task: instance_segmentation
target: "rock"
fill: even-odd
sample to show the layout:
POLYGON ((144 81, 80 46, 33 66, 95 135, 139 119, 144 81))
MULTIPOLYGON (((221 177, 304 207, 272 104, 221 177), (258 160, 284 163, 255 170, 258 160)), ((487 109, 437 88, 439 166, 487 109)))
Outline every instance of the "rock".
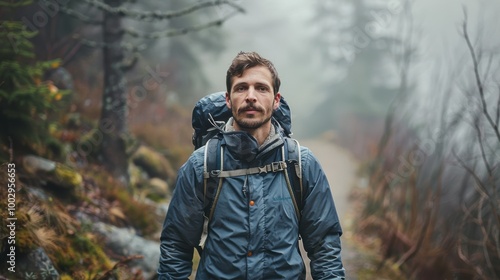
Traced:
POLYGON ((165 196, 164 195, 168 192, 169 189, 169 186, 167 182, 158 178, 153 178, 148 181, 152 193, 165 196))
POLYGON ((170 191, 169 186, 167 182, 161 179, 157 178, 151 178, 144 184, 143 184, 141 188, 142 196, 147 197, 151 199, 156 201, 163 200, 169 197, 170 195, 170 191))
POLYGON ((140 146, 135 152, 132 156, 133 163, 142 169, 151 177, 156 177, 164 180, 168 182, 173 179, 177 175, 171 164, 164 156, 152 149, 148 147, 144 146, 140 146))
POLYGON ((23 157, 22 162, 24 169, 29 173, 38 177, 43 180, 47 181, 57 186, 65 189, 74 190, 80 189, 82 186, 83 179, 81 175, 68 166, 63 164, 52 161, 37 156, 29 155, 23 157))
POLYGON ((23 166, 25 170, 32 174, 37 174, 38 172, 42 172, 49 173, 54 171, 56 167, 56 163, 52 161, 39 157, 31 155, 30 155, 23 157, 23 166))
POLYGON ((148 240, 136 235, 134 229, 120 228, 100 222, 98 222, 93 225, 94 230, 98 233, 104 236, 106 246, 116 254, 124 257, 136 255, 140 255, 144 257, 133 261, 128 265, 138 267, 143 271, 143 275, 146 279, 155 274, 160 256, 159 251, 160 246, 159 242, 148 240))
POLYGON ((148 180, 148 175, 140 168, 133 163, 130 163, 129 166, 130 184, 135 187, 140 185, 144 183, 144 181, 148 180))

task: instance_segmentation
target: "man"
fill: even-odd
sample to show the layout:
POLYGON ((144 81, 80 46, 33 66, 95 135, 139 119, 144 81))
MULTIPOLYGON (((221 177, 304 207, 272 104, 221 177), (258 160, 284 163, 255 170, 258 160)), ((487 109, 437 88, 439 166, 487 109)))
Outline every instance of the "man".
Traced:
MULTIPOLYGON (((196 279, 305 279, 305 268, 298 245, 300 235, 310 260, 311 272, 314 279, 344 279, 344 270, 340 256, 341 246, 340 241, 341 229, 328 182, 318 161, 307 148, 301 147, 303 194, 303 207, 299 221, 283 172, 272 172, 224 178, 208 229, 208 234, 197 271, 196 279)), ((238 141, 226 141, 223 157, 223 170, 239 169, 263 166, 283 159, 281 148, 285 143, 278 124, 270 117, 280 104, 280 79, 272 63, 253 52, 249 53, 239 52, 226 73, 226 105, 232 110, 232 116, 224 127, 223 137, 237 137, 238 141)), ((161 254, 158 272, 159 279, 187 279, 191 273, 194 248, 199 244, 204 222, 203 198, 198 193, 203 186, 204 148, 195 151, 179 171, 175 189, 164 224, 161 236, 161 254)))

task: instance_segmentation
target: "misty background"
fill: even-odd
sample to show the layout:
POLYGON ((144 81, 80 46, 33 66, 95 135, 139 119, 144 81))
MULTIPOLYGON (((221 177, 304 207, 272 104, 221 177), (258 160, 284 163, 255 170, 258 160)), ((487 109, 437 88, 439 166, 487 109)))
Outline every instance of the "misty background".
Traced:
MULTIPOLYGON (((200 51, 203 71, 209 81, 207 93, 225 90, 225 73, 231 61, 239 51, 255 51, 274 62, 282 80, 281 93, 289 101, 293 115, 293 130, 298 137, 309 137, 303 126, 315 126, 324 111, 314 109, 328 96, 333 96, 334 103, 337 88, 333 85, 323 89, 323 86, 342 79, 342 73, 332 70, 333 66, 323 63, 325 59, 321 55, 325 46, 318 43, 320 37, 335 37, 340 25, 335 20, 330 22, 318 16, 314 2, 302 0, 292 1, 245 1, 241 0, 236 2, 246 9, 246 13, 236 16, 222 26, 222 32, 226 38, 222 46, 223 50, 217 57, 200 51), (320 30, 326 31, 319 35, 320 30)), ((413 17, 414 33, 413 43, 418 52, 411 78, 418 85, 415 91, 417 97, 413 106, 424 106, 428 98, 435 94, 436 81, 431 78, 440 72, 450 72, 462 63, 467 51, 463 39, 460 35, 465 9, 468 13, 471 32, 481 31, 487 42, 492 48, 498 46, 500 38, 495 26, 499 26, 498 14, 500 5, 497 1, 439 1, 423 0, 412 2, 411 14, 404 13, 401 1, 363 1, 380 8, 367 19, 384 31, 396 37, 401 37, 401 27, 413 17)), ((393 83, 398 80, 396 72, 390 72, 379 79, 393 83)), ((326 1, 337 8, 351 5, 345 1, 326 1)), ((338 44, 349 44, 353 38, 335 42, 338 44)), ((223 9, 214 12, 214 16, 228 11, 223 9)), ((356 82, 370 84, 371 81, 361 79, 356 82)), ((365 31, 364 36, 374 36, 365 31)), ((343 17, 349 18, 349 11, 343 17)), ((388 61, 390 65, 396 61, 388 61)))
MULTIPOLYGON (((333 174, 332 189, 340 190, 339 212, 352 214, 341 222, 346 230, 344 255, 352 276, 371 270, 366 279, 500 279, 500 108, 500 1, 321 0, 211 1, 191 0, 97 1, 0 1, 0 145, 0 163, 16 165, 15 175, 0 171, 0 182, 16 175, 16 214, 19 219, 17 230, 18 266, 30 270, 31 275, 73 278, 83 275, 102 275, 121 270, 123 275, 154 276, 157 267, 160 228, 176 181, 176 172, 193 151, 191 117, 193 107, 200 98, 212 92, 225 91, 226 70, 239 51, 255 51, 274 63, 282 81, 280 91, 291 107, 294 138, 315 145, 328 176, 333 174), (365 253, 374 251, 377 257, 366 257, 365 253), (144 259, 135 261, 133 255, 143 255, 144 259)), ((7 246, 1 248, 0 278, 4 277, 7 246)), ((0 230, 5 245, 9 233, 4 225, 0 230)), ((7 209, 7 200, 0 200, 0 208, 7 209)), ((1 197, 7 197, 7 188, 0 188, 1 197)), ((4 222, 8 213, 0 211, 4 222)))

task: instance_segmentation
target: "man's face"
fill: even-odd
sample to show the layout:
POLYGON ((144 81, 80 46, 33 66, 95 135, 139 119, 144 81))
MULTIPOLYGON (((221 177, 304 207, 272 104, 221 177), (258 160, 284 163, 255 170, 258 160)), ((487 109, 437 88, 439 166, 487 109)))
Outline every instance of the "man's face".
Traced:
POLYGON ((271 72, 265 66, 255 66, 244 71, 242 77, 232 77, 231 93, 226 93, 226 104, 232 110, 232 114, 235 121, 234 127, 238 130, 255 130, 261 128, 266 129, 270 129, 270 121, 273 111, 279 107, 280 93, 274 95, 273 90, 273 81, 271 72))

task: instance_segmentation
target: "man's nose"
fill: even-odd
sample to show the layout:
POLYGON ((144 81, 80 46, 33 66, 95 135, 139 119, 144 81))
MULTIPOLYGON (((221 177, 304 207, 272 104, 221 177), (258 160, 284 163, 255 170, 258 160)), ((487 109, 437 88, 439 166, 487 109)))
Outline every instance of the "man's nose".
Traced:
POLYGON ((247 102, 256 102, 256 92, 254 87, 250 87, 247 94, 246 99, 247 102))

